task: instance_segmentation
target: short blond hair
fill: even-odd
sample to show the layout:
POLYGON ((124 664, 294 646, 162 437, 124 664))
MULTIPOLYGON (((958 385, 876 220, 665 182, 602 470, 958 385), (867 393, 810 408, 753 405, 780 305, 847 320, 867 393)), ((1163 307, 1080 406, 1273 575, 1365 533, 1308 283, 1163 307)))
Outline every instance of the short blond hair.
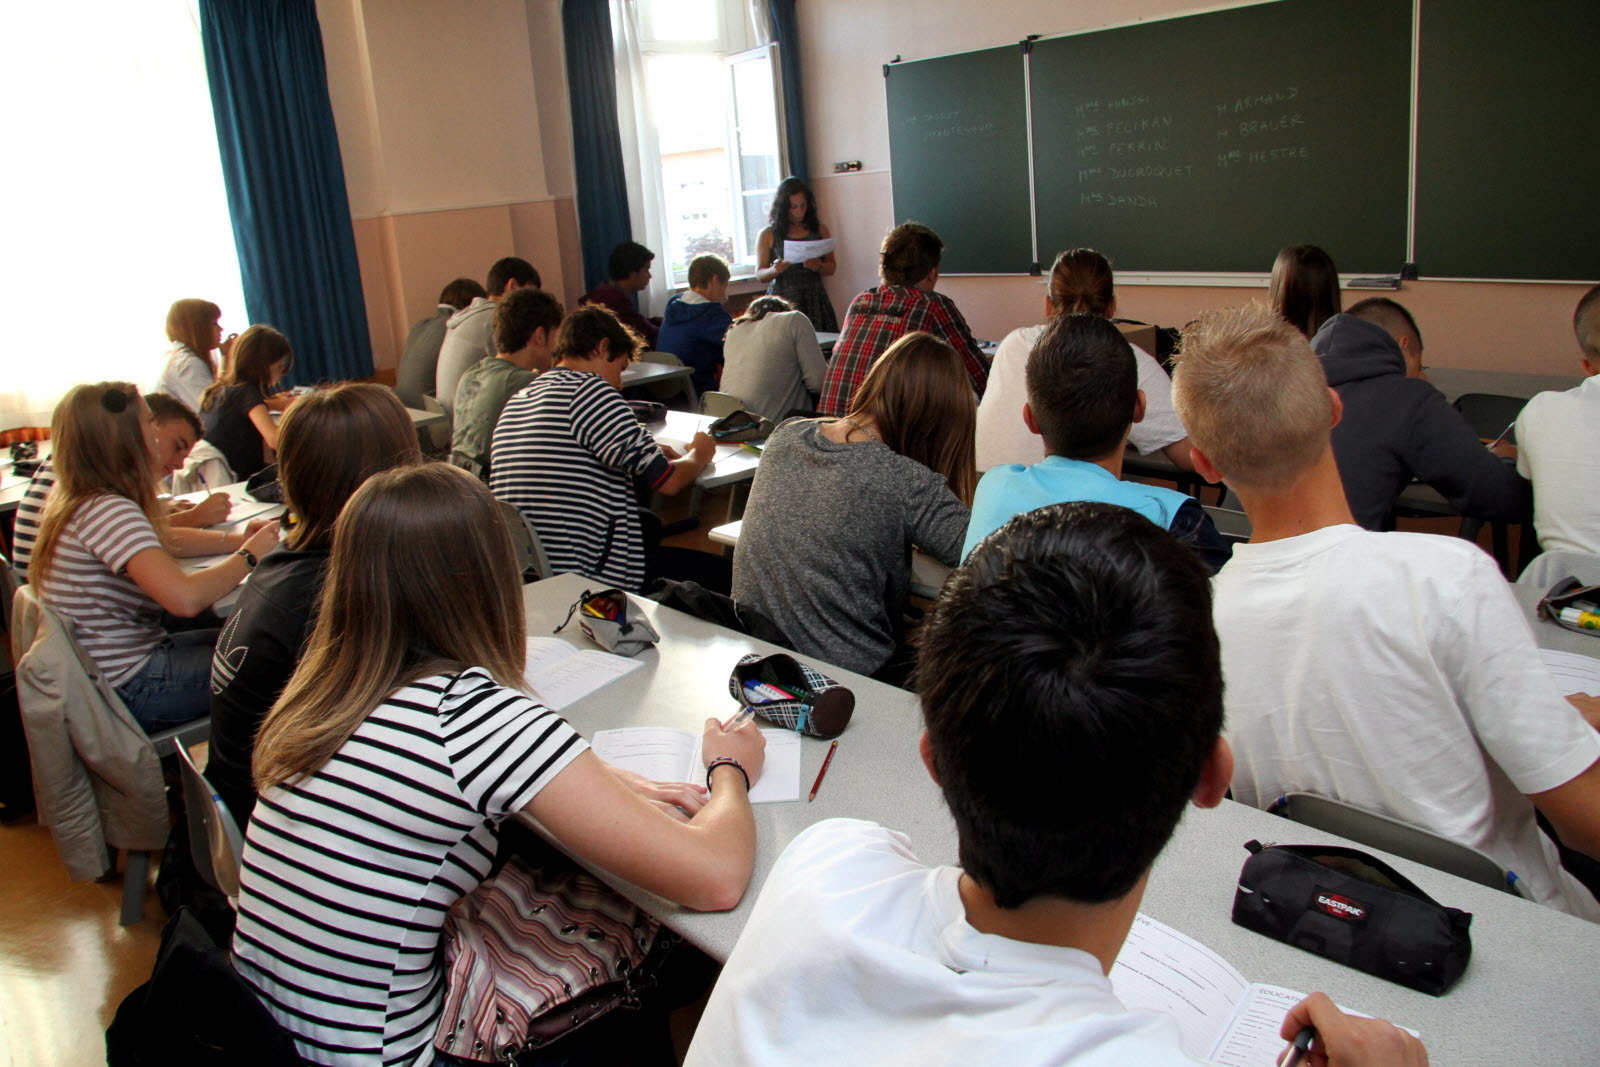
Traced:
POLYGON ((1304 335, 1264 304, 1252 305, 1206 312, 1184 331, 1178 366, 1173 377, 1173 402, 1194 443, 1230 482, 1254 486, 1280 486, 1316 462, 1329 445, 1332 409, 1324 369, 1304 335))

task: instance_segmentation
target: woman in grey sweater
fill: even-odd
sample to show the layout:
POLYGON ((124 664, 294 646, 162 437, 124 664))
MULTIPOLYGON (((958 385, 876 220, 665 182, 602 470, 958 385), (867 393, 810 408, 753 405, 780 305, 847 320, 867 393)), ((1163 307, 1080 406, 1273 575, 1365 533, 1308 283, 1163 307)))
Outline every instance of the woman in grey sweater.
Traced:
POLYGON ((727 331, 724 350, 725 361, 720 389, 740 399, 746 409, 777 422, 792 411, 814 411, 814 396, 820 392, 827 368, 811 321, 782 297, 764 296, 755 300, 727 331))
POLYGON ((919 547, 946 565, 957 566, 975 480, 974 451, 975 398, 960 356, 931 334, 916 331, 900 339, 872 366, 848 416, 838 419, 789 419, 770 437, 752 487, 734 563, 733 598, 766 614, 785 632, 797 652, 846 669, 899 682, 905 675, 899 620, 908 594, 912 548, 919 547))

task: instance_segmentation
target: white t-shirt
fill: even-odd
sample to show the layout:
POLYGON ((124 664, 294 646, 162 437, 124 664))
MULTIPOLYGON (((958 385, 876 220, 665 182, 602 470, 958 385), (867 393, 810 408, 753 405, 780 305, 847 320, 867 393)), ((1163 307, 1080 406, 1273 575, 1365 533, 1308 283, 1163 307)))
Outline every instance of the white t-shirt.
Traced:
POLYGON ((1488 555, 1458 538, 1412 533, 1376 533, 1343 524, 1263 544, 1240 544, 1214 580, 1214 615, 1223 655, 1228 739, 1235 753, 1234 799, 1264 808, 1289 791, 1311 791, 1376 811, 1475 847, 1517 874, 1538 902, 1599 922, 1600 903, 1561 867, 1554 847, 1538 828, 1528 795, 1564 785, 1600 758, 1600 737, 1562 697, 1541 660, 1524 616, 1488 555))
POLYGON ((1107 1065, 1193 1063, 1182 1050, 1176 1022, 1160 1013, 1128 1010, 1118 1001, 1097 959, 1081 950, 1019 942, 968 926, 958 892, 959 869, 925 867, 910 850, 908 837, 867 821, 832 818, 798 835, 777 861, 712 994, 687 1057, 689 1067, 712 1065, 922 1064, 1107 1065))
POLYGON ((214 372, 199 360, 185 344, 177 343, 169 352, 154 391, 163 392, 180 401, 196 414, 200 411, 200 398, 203 393, 214 381, 214 372))
MULTIPOLYGON (((1026 367, 1030 352, 1049 324, 1014 329, 1001 341, 991 365, 987 387, 978 407, 976 430, 976 464, 979 472, 1004 464, 1032 465, 1045 458, 1043 439, 1030 431, 1023 420, 1022 409, 1027 400, 1026 367)), ((1171 381, 1158 362, 1141 348, 1130 344, 1138 367, 1138 388, 1145 392, 1146 408, 1144 419, 1133 425, 1129 441, 1140 454, 1150 454, 1189 436, 1171 402, 1171 381)))
POLYGON ((1600 554, 1600 448, 1596 448, 1595 433, 1600 427, 1600 375, 1594 375, 1568 392, 1540 392, 1527 403, 1516 421, 1517 470, 1534 485, 1534 524, 1543 550, 1572 550, 1600 554))

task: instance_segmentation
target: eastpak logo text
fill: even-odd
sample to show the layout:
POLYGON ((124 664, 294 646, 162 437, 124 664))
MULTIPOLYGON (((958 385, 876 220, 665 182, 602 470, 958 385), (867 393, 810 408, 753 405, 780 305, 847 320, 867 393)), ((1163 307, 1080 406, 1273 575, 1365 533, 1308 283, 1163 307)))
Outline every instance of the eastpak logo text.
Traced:
POLYGON ((1319 909, 1332 916, 1350 921, 1361 921, 1367 917, 1367 907, 1359 902, 1342 895, 1318 890, 1314 896, 1315 903, 1319 909))

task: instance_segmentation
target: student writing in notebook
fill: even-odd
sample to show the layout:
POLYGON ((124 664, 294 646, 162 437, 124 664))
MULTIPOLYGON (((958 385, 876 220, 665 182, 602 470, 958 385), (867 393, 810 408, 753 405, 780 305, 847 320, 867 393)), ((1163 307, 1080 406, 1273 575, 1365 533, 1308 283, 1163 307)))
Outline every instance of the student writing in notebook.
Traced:
MULTIPOLYGON (((1232 759, 1222 738, 1222 676, 1207 574, 1188 549, 1143 517, 1113 505, 1075 502, 1021 515, 984 542, 950 579, 923 630, 916 683, 926 727, 919 751, 956 821, 961 867, 927 867, 904 834, 858 819, 827 819, 800 833, 777 861, 711 996, 686 1062, 693 1067, 740 1064, 909 1063, 1034 1065, 1188 1063, 1176 1022, 1164 1013, 1126 1010, 1106 977, 1133 924, 1151 867, 1189 804, 1216 806, 1227 787, 1232 759)), ((1426 1063, 1421 1043, 1384 1021, 1346 1017, 1325 997, 1313 995, 1285 1023, 1286 1036, 1308 1021, 1317 1026, 1326 1062, 1336 1065, 1426 1063)))
POLYGON ((287 394, 273 394, 273 390, 294 361, 289 339, 271 326, 255 325, 246 330, 234 345, 231 363, 202 396, 200 413, 207 439, 222 453, 236 479, 245 481, 271 463, 269 455, 276 446, 278 431, 270 413, 286 409, 293 397, 287 394))

